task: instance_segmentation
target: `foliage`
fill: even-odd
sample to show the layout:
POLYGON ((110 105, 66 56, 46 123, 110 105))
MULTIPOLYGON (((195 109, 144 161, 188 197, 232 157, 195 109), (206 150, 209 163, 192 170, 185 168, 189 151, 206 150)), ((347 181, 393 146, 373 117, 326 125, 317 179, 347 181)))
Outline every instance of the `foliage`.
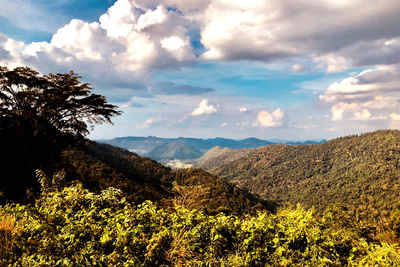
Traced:
POLYGON ((300 203, 307 208, 315 207, 318 212, 322 212, 327 206, 336 203, 346 207, 350 210, 356 220, 367 220, 376 224, 388 217, 390 213, 400 207, 398 199, 400 194, 400 137, 400 131, 394 130, 385 130, 334 139, 323 144, 294 146, 284 145, 274 145, 261 148, 247 156, 216 168, 210 172, 252 193, 260 196, 264 199, 275 201, 283 205, 300 203))
MULTIPOLYGON (((115 110, 116 106, 108 104, 104 96, 91 93, 92 89, 88 83, 83 83, 79 81, 81 77, 73 72, 63 74, 59 73, 40 76, 38 72, 27 67, 21 67, 10 70, 5 67, 0 67, 0 118, 5 118, 22 120, 25 119, 34 120, 30 123, 45 124, 49 124, 42 127, 51 127, 63 133, 68 133, 76 135, 84 135, 88 133, 88 124, 107 122, 111 123, 111 117, 121 113, 115 110)), ((46 129, 37 128, 37 131, 46 129)))
POLYGON ((209 150, 201 157, 193 161, 193 164, 197 167, 201 168, 207 171, 211 170, 217 167, 239 159, 248 155, 256 151, 257 150, 253 148, 231 149, 227 147, 223 148, 216 146, 209 150))
POLYGON ((0 162, 0 189, 7 199, 23 199, 26 190, 35 189, 39 187, 35 179, 34 169, 40 168, 50 171, 54 171, 54 164, 58 162, 58 158, 61 151, 88 133, 88 128, 95 123, 111 122, 111 117, 120 114, 114 105, 108 104, 104 96, 91 93, 92 89, 89 84, 79 81, 81 77, 73 72, 63 74, 59 73, 55 74, 41 75, 37 72, 27 67, 21 67, 10 70, 5 67, 0 67, 0 143, 2 160, 0 162))
POLYGON ((64 151, 58 169, 64 169, 67 174, 67 181, 74 179, 80 180, 85 187, 96 193, 109 187, 116 187, 125 193, 128 200, 138 203, 148 200, 156 202, 162 206, 171 206, 173 198, 179 195, 172 185, 187 187, 201 187, 209 189, 202 196, 202 200, 196 201, 195 206, 209 213, 216 213, 220 211, 236 214, 250 213, 260 209, 273 210, 274 204, 264 202, 216 177, 204 171, 197 169, 178 170, 174 171, 148 158, 139 156, 124 149, 118 148, 110 145, 87 141, 79 147, 69 149, 64 151))
POLYGON ((315 216, 313 210, 305 210, 300 206, 279 210, 276 214, 261 212, 256 215, 237 216, 224 214, 208 215, 200 211, 187 209, 179 205, 168 209, 163 209, 148 201, 138 205, 128 203, 119 189, 109 188, 97 194, 92 193, 77 184, 58 191, 44 191, 35 206, 9 205, 1 207, 2 214, 13 220, 13 225, 22 225, 11 238, 4 239, 3 228, 0 228, 3 247, 8 246, 7 252, 2 255, 0 266, 9 264, 27 266, 37 265, 56 266, 104 265, 109 266, 158 266, 162 265, 171 266, 215 266, 219 265, 238 266, 257 266, 264 265, 287 266, 310 266, 367 265, 380 266, 400 264, 398 246, 381 243, 377 240, 369 241, 363 237, 357 223, 342 222, 332 218, 342 216, 333 209, 320 218, 315 216))

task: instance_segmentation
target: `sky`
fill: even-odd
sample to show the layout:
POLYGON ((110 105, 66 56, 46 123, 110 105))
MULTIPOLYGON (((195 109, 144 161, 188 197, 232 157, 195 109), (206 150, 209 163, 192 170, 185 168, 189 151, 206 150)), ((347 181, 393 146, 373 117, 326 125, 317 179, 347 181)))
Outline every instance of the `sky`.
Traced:
POLYGON ((238 139, 253 137, 268 139, 276 138, 293 140, 326 139, 382 129, 400 129, 400 1, 388 0, 298 0, 294 1, 268 0, 79 0, 0 0, 0 65, 9 67, 28 66, 43 74, 74 71, 82 76, 82 81, 92 83, 94 93, 105 95, 108 101, 119 106, 123 114, 113 119, 114 125, 107 124, 96 126, 88 137, 95 139, 106 139, 123 136, 198 137, 203 138, 222 137, 238 139))

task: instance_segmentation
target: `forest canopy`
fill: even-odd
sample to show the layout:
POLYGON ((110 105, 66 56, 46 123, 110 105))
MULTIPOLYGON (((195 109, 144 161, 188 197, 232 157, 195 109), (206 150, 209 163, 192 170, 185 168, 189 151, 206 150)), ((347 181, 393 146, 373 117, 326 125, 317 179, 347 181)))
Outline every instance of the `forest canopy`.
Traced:
POLYGON ((26 189, 35 185, 34 171, 38 168, 53 171, 53 166, 62 150, 89 133, 89 128, 97 123, 111 122, 112 117, 121 113, 115 105, 109 104, 104 96, 92 93, 93 88, 89 84, 80 81, 81 76, 73 72, 42 75, 29 67, 20 67, 10 70, 6 67, 0 67, 0 146, 3 159, 0 163, 0 190, 12 198, 20 198, 26 189))

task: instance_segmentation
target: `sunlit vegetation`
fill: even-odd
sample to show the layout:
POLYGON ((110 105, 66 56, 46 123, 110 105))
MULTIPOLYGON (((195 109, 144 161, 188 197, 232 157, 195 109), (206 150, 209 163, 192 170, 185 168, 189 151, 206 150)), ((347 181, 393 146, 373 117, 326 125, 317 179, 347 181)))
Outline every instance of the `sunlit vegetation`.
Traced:
MULTIPOLYGON (((191 205, 188 195, 182 195, 185 199, 177 199, 171 208, 160 208, 149 200, 137 205, 126 200, 121 190, 109 188, 97 194, 89 192, 79 183, 70 187, 45 189, 34 205, 9 204, 1 207, 0 225, 1 265, 11 264, 25 266, 40 265, 53 266, 100 265, 115 266, 120 264, 157 266, 162 265, 226 265, 235 266, 266 265, 294 266, 349 265, 392 266, 400 264, 400 256, 397 244, 389 244, 371 236, 343 210, 335 208, 325 211, 322 217, 315 216, 313 209, 306 210, 299 206, 282 209, 275 213, 261 212, 253 216, 247 215, 237 216, 224 214, 208 215, 198 210, 188 208, 185 204, 191 205)), ((195 190, 195 197, 203 194, 205 190, 195 190)), ((400 226, 396 224, 391 226, 395 232, 400 226)))
POLYGON ((321 145, 311 146, 271 146, 241 155, 225 155, 223 161, 229 163, 213 171, 245 189, 241 189, 220 178, 200 169, 171 170, 153 160, 110 145, 97 143, 84 138, 93 123, 110 122, 112 117, 121 113, 102 96, 93 94, 89 85, 79 81, 80 77, 74 73, 42 75, 28 68, 17 68, 11 71, 0 66, 0 141, 2 158, 0 165, 0 266, 220 266, 262 266, 266 265, 285 266, 399 266, 400 212, 398 198, 400 194, 400 131, 385 131, 337 139, 321 145), (265 199, 252 195, 248 191, 258 194, 265 199))
POLYGON ((394 130, 386 130, 334 139, 323 144, 298 146, 278 145, 264 147, 247 156, 227 164, 218 167, 210 172, 229 181, 250 192, 258 195, 265 199, 277 201, 281 205, 300 203, 307 208, 315 207, 317 211, 322 211, 330 204, 340 204, 347 207, 356 219, 363 219, 377 224, 386 219, 392 211, 400 207, 400 131, 394 130))

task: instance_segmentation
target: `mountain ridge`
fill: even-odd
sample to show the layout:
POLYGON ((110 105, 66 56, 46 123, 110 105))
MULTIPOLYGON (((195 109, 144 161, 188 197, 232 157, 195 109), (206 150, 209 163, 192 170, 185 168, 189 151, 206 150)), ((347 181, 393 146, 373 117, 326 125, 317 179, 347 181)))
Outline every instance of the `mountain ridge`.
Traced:
POLYGON ((253 153, 231 162, 219 166, 209 171, 215 175, 265 199, 273 200, 279 203, 294 205, 300 203, 307 207, 314 207, 318 210, 322 210, 329 204, 339 204, 347 207, 360 217, 372 217, 376 219, 386 216, 392 210, 400 207, 400 203, 397 199, 400 195, 400 130, 382 130, 374 132, 337 138, 322 144, 293 146, 284 144, 280 144, 258 148, 253 153))
MULTIPOLYGON (((273 142, 252 137, 237 140, 233 139, 219 137, 202 139, 202 138, 181 137, 173 138, 164 138, 153 136, 144 137, 134 136, 129 136, 125 137, 119 137, 107 140, 99 140, 99 142, 108 144, 127 149, 138 154, 151 157, 158 160, 168 160, 173 158, 168 157, 162 158, 156 155, 156 159, 151 151, 161 146, 164 151, 167 145, 168 144, 179 141, 201 152, 200 157, 210 149, 216 146, 225 147, 233 149, 254 148, 275 144, 277 142, 273 142)), ((327 140, 317 141, 309 140, 304 142, 288 141, 287 142, 294 145, 296 144, 315 143, 324 142, 327 140)), ((194 159, 189 157, 187 158, 180 158, 183 159, 194 159)), ((165 151, 163 153, 169 154, 165 151)))

